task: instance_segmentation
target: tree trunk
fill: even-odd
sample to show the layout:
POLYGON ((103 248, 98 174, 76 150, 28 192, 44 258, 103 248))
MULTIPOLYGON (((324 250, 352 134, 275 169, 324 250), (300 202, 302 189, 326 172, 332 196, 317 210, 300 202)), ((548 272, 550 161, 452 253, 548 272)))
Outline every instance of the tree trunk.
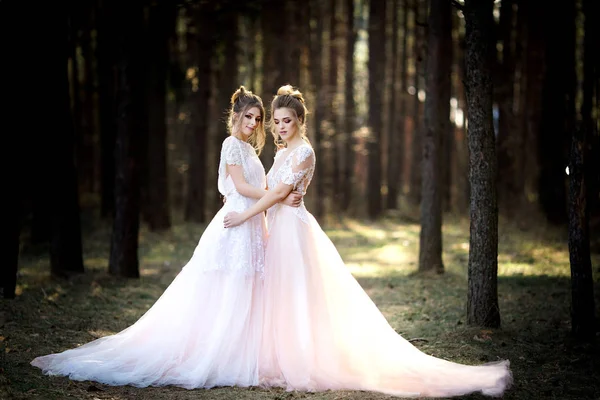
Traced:
POLYGON ((544 86, 542 100, 542 114, 538 146, 540 159, 539 198, 541 208, 550 222, 563 225, 567 220, 566 193, 566 180, 565 169, 568 158, 568 138, 574 129, 576 76, 575 49, 575 2, 565 1, 563 6, 545 7, 542 20, 544 25, 546 60, 544 86))
POLYGON ((499 39, 502 44, 502 60, 496 64, 496 81, 494 87, 495 91, 494 95, 498 105, 498 126, 497 141, 498 163, 498 194, 499 210, 507 215, 512 216, 513 212, 518 205, 519 195, 516 185, 517 181, 516 174, 519 173, 515 166, 516 149, 520 133, 515 128, 515 115, 513 111, 514 95, 515 62, 513 48, 513 6, 514 0, 506 0, 501 3, 499 30, 499 39))
POLYGON ((576 338, 587 340, 594 340, 596 331, 595 326, 595 312, 594 289, 590 248, 590 241, 588 193, 588 179, 591 175, 588 163, 590 139, 593 135, 594 125, 592 114, 594 78, 594 54, 596 50, 593 35, 594 24, 599 22, 593 20, 594 16, 592 12, 592 0, 583 0, 585 20, 584 55, 583 100, 581 108, 581 116, 582 120, 579 127, 573 132, 570 152, 569 173, 569 252, 570 256, 572 297, 571 312, 572 331, 576 338))
POLYGON ((398 92, 402 93, 397 77, 398 45, 398 0, 392 0, 392 18, 390 62, 391 62, 391 82, 392 86, 388 106, 388 115, 389 121, 387 135, 387 161, 386 180, 387 186, 386 205, 386 209, 397 209, 398 187, 399 180, 398 177, 399 168, 398 161, 398 145, 399 139, 398 118, 396 110, 398 92))
POLYGON ((309 17, 306 23, 309 23, 310 41, 310 74, 313 91, 315 95, 314 120, 314 134, 312 143, 316 154, 316 168, 317 172, 314 179, 316 201, 314 214, 317 219, 322 219, 325 214, 325 187, 324 182, 325 178, 324 173, 325 173, 322 140, 324 134, 322 125, 324 117, 325 103, 326 98, 323 88, 322 66, 323 52, 323 33, 324 27, 323 6, 322 2, 315 0, 309 1, 309 17), (315 19, 315 27, 311 28, 310 20, 315 19))
POLYGON ((53 160, 48 166, 53 187, 49 193, 47 199, 52 210, 52 235, 50 245, 50 258, 51 274, 58 277, 67 277, 71 273, 79 273, 84 272, 80 218, 80 212, 76 169, 74 163, 75 135, 73 117, 71 110, 69 91, 69 75, 65 72, 64 79, 65 98, 64 109, 64 129, 58 129, 56 136, 51 142, 54 149, 48 149, 53 156, 53 160))
POLYGON ((405 165, 407 118, 407 106, 409 97, 408 88, 408 58, 409 52, 407 47, 409 6, 408 2, 403 2, 402 13, 403 17, 402 26, 402 42, 401 46, 402 50, 400 71, 399 102, 397 109, 398 119, 398 128, 396 132, 397 137, 396 142, 396 156, 397 158, 396 165, 397 170, 395 187, 396 186, 397 194, 404 194, 405 176, 405 165))
POLYGON ((150 230, 155 231, 167 230, 171 227, 170 212, 169 189, 167 174, 167 132, 166 109, 166 88, 169 53, 169 39, 174 23, 175 14, 166 3, 159 3, 150 7, 149 22, 148 70, 147 68, 149 88, 147 93, 149 125, 148 135, 147 192, 146 219, 150 230))
POLYGON ((500 317, 497 288, 498 220, 496 189, 496 160, 492 113, 492 88, 491 63, 495 47, 492 39, 493 19, 493 0, 466 0, 464 10, 466 26, 466 90, 469 116, 468 131, 471 193, 470 212, 470 243, 468 269, 468 291, 467 318, 468 324, 489 327, 500 327, 500 317))
POLYGON ((369 6, 369 21, 368 25, 369 37, 368 41, 369 51, 368 69, 369 77, 369 106, 368 123, 370 132, 367 144, 368 161, 367 188, 368 216, 372 219, 378 218, 382 211, 381 180, 381 144, 383 125, 382 117, 383 107, 384 80, 382 79, 385 73, 385 34, 386 2, 370 1, 369 6))
POLYGON ((115 91, 116 85, 115 76, 116 72, 114 67, 116 42, 114 28, 114 17, 117 12, 111 8, 115 6, 109 1, 102 1, 102 5, 99 9, 97 49, 99 106, 101 160, 101 215, 105 218, 114 214, 115 204, 115 147, 117 126, 116 121, 115 91))
MULTIPOLYGON (((290 50, 283 40, 287 33, 285 3, 283 0, 265 0, 263 3, 263 11, 261 16, 263 44, 263 81, 262 92, 265 99, 267 108, 270 108, 270 102, 280 86, 289 83, 293 85, 298 85, 298 83, 284 82, 287 75, 285 59, 290 55, 290 50)), ((275 146, 273 140, 269 137, 261 154, 260 158, 267 171, 272 167, 275 151, 275 146)))
POLYGON ((340 190, 343 195, 341 201, 341 207, 342 211, 348 211, 351 203, 353 192, 354 145, 354 140, 353 135, 355 123, 355 108, 356 108, 354 96, 354 51, 357 34, 354 25, 354 0, 345 0, 346 30, 345 72, 344 85, 344 161, 342 185, 340 190))
POLYGON ((330 142, 331 162, 331 176, 332 184, 330 185, 334 204, 338 204, 341 195, 340 190, 339 174, 340 169, 339 164, 339 152, 338 148, 339 128, 338 122, 339 118, 337 103, 338 81, 338 61, 340 50, 339 20, 337 0, 330 0, 330 10, 329 14, 330 20, 329 33, 330 31, 329 45, 328 90, 328 109, 329 131, 328 137, 330 142))
MULTIPOLYGON (((305 34, 302 28, 305 23, 306 16, 304 3, 294 0, 288 0, 285 2, 287 23, 286 35, 287 39, 285 44, 286 52, 290 55, 284 57, 285 67, 285 74, 283 78, 283 83, 289 83, 295 86, 300 85, 300 71, 302 48, 305 38, 305 34)), ((271 97, 265 99, 268 103, 271 97)))
POLYGON ((422 153, 421 138, 422 134, 421 129, 420 103, 419 96, 420 81, 423 74, 423 58, 422 49, 423 35, 421 32, 423 29, 423 17, 420 3, 424 0, 414 0, 413 7, 414 16, 413 35, 414 83, 413 108, 413 119, 411 141, 411 149, 410 151, 411 157, 409 201, 414 205, 419 205, 421 201, 421 184, 422 180, 421 173, 421 159, 422 153))
POLYGON ((116 161, 115 201, 115 216, 110 250, 109 271, 112 275, 139 278, 138 240, 140 216, 140 193, 142 150, 147 147, 142 143, 147 133, 142 131, 144 102, 142 85, 143 77, 139 72, 143 68, 142 61, 143 54, 140 45, 144 28, 142 2, 134 1, 121 4, 115 18, 118 35, 117 88, 117 132, 115 157, 116 161))
POLYGON ((444 271, 442 256, 442 170, 441 166, 442 156, 442 136, 447 135, 449 129, 451 60, 451 4, 445 0, 431 0, 428 22, 428 55, 427 59, 425 115, 422 145, 422 181, 421 222, 419 264, 419 271, 435 271, 439 273, 444 271))
POLYGON ((196 28, 196 35, 193 46, 197 59, 198 71, 197 69, 198 86, 196 90, 192 90, 191 99, 191 115, 192 133, 190 142, 188 182, 188 189, 185 216, 185 221, 201 223, 205 221, 205 215, 206 167, 209 102, 211 95, 211 64, 214 27, 214 4, 208 2, 199 4, 194 16, 196 28))
MULTIPOLYGON (((220 20, 220 24, 229 28, 222 32, 221 43, 222 56, 220 61, 221 67, 219 70, 219 85, 217 96, 217 109, 221 118, 226 119, 230 103, 231 95, 239 88, 238 71, 238 15, 229 9, 226 8, 222 10, 223 15, 220 20)), ((225 127, 222 123, 217 129, 217 135, 214 143, 216 156, 220 155, 223 140, 227 137, 227 132, 225 127)), ((215 214, 223 205, 223 201, 222 197, 219 193, 216 197, 212 210, 215 214)), ((253 90, 248 86, 248 90, 253 90)))
POLYGON ((544 49, 543 22, 539 17, 538 9, 529 2, 524 2, 522 6, 524 15, 522 23, 526 37, 518 43, 525 42, 523 75, 525 91, 522 96, 522 102, 520 106, 520 111, 524 120, 524 131, 523 148, 530 149, 529 154, 523 158, 521 171, 523 176, 519 181, 519 187, 523 186, 525 194, 523 200, 532 195, 536 195, 538 191, 540 157, 539 153, 538 138, 541 134, 541 119, 543 80, 546 58, 544 49))

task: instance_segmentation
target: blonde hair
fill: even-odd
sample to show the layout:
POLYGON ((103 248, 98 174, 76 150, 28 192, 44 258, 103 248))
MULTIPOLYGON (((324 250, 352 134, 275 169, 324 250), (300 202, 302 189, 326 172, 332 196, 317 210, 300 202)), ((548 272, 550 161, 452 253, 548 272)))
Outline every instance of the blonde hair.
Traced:
POLYGON ((239 128, 244 114, 248 112, 248 110, 254 107, 259 108, 262 117, 248 141, 254 147, 259 155, 265 145, 266 137, 264 124, 265 116, 265 110, 263 104, 262 99, 248 90, 242 85, 233 94, 230 101, 231 105, 228 115, 227 124, 228 131, 232 136, 239 128))
POLYGON ((276 147, 280 148, 285 146, 280 139, 278 134, 276 131, 274 121, 274 111, 281 108, 288 108, 295 114, 297 127, 303 140, 310 144, 310 142, 306 134, 306 116, 308 112, 302 93, 291 85, 287 84, 279 88, 276 95, 271 103, 271 114, 269 123, 276 147))

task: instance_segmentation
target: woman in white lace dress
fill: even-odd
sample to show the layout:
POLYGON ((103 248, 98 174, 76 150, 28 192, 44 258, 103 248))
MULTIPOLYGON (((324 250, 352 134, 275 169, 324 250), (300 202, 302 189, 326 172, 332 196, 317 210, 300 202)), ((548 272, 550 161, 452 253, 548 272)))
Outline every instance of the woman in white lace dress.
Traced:
POLYGON ((445 397, 477 392, 493 396, 501 396, 512 381, 508 360, 481 366, 462 365, 427 355, 397 334, 345 266, 335 247, 305 207, 292 208, 276 204, 294 189, 304 194, 312 179, 315 167, 315 154, 305 135, 306 111, 302 94, 288 85, 280 88, 271 106, 273 133, 277 142, 280 138, 286 145, 277 152, 274 164, 267 176, 269 193, 245 211, 228 213, 224 221, 226 227, 235 227, 268 209, 269 237, 265 255, 264 324, 259 369, 261 385, 283 387, 289 390, 319 391, 333 389, 368 390, 408 397, 445 397))
MULTIPOLYGON (((244 211, 265 194, 265 171, 257 155, 265 143, 264 108, 261 99, 241 86, 232 97, 228 127, 232 134, 223 142, 218 173, 218 191, 228 199, 205 230, 191 258, 174 280, 152 307, 133 325, 116 334, 98 339, 74 349, 36 358, 31 364, 42 369, 45 374, 66 376, 74 380, 91 380, 111 385, 155 386, 172 385, 189 388, 237 385, 246 386, 258 384, 257 359, 262 326, 262 280, 266 231, 264 215, 256 215, 243 224, 233 229, 224 229, 222 220, 229 211, 244 211)), ((300 203, 301 196, 286 199, 287 204, 300 203)))

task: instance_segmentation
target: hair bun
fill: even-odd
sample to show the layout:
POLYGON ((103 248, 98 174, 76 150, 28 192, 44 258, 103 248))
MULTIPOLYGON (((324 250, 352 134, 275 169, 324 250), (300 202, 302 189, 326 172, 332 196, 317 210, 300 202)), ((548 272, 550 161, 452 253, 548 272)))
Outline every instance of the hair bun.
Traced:
POLYGON ((247 94, 251 93, 242 85, 235 91, 231 98, 231 104, 235 104, 235 102, 240 98, 238 97, 244 96, 247 94))
POLYGON ((304 99, 302 93, 298 90, 293 88, 293 86, 289 84, 282 86, 278 89, 277 94, 278 96, 287 95, 294 97, 302 103, 304 103, 304 99))

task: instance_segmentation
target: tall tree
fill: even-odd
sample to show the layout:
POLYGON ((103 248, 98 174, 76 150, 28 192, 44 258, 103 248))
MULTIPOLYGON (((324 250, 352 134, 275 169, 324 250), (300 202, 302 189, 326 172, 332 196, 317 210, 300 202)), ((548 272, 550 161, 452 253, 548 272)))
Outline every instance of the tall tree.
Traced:
POLYGON ((115 147, 117 127, 116 122, 116 101, 115 96, 116 88, 115 73, 116 43, 114 18, 118 13, 112 8, 116 5, 110 1, 102 1, 98 13, 96 58, 98 74, 98 102, 99 110, 101 158, 101 215, 106 218, 114 213, 115 203, 115 147))
POLYGON ((313 90, 316 97, 314 112, 314 136, 313 144, 316 154, 316 169, 322 173, 316 175, 314 180, 316 201, 315 206, 315 215, 317 219, 323 218, 325 211, 324 200, 325 196, 324 173, 324 162, 322 141, 324 134, 322 125, 324 118, 326 95, 324 92, 323 83, 322 65, 323 61, 323 41, 324 21, 323 2, 316 0, 309 1, 309 17, 307 20, 309 36, 310 67, 310 78, 313 90))
MULTIPOLYGON (((48 166, 52 180, 52 189, 48 194, 48 201, 52 210, 52 233, 50 249, 50 259, 51 273, 55 276, 64 277, 71 273, 84 272, 82 245, 77 177, 74 161, 75 157, 75 135, 74 124, 69 93, 69 77, 66 71, 63 78, 65 94, 64 98, 63 129, 57 130, 54 139, 50 142, 54 148, 49 151, 55 158, 48 166)), ((72 47, 72 43, 68 42, 68 48, 72 47)), ((68 20, 72 22, 72 14, 68 20)), ((61 64, 66 67, 66 63, 61 64)))
POLYGON ((575 1, 565 1, 561 7, 544 7, 542 20, 544 28, 546 62, 542 101, 542 114, 540 132, 538 139, 540 161, 539 190, 539 199, 542 210, 551 222, 561 224, 567 222, 566 191, 566 176, 564 172, 568 157, 568 139, 570 134, 575 128, 575 93, 576 89, 575 36, 575 1))
POLYGON ((517 190, 523 194, 523 198, 530 194, 537 194, 538 190, 540 156, 539 153, 538 138, 542 133, 541 128, 543 83, 546 60, 544 45, 543 21, 539 16, 539 10, 530 0, 519 4, 517 19, 517 27, 518 37, 516 51, 519 60, 521 76, 518 113, 520 114, 518 120, 521 126, 519 130, 523 136, 521 148, 529 149, 527 156, 518 157, 522 173, 517 176, 517 190))
POLYGON ((430 11, 428 21, 428 48, 426 80, 426 93, 424 124, 422 143, 422 186, 420 243, 419 258, 419 270, 443 272, 444 268, 442 258, 442 162, 442 135, 448 135, 449 125, 452 52, 451 54, 452 40, 451 4, 446 0, 430 0, 430 11))
MULTIPOLYGON (((228 28, 221 32, 219 51, 218 57, 220 66, 218 79, 219 85, 219 89, 217 95, 217 108, 219 117, 225 120, 230 104, 230 100, 231 96, 240 85, 238 78, 238 35, 238 16, 234 9, 235 5, 230 2, 224 2, 219 12, 219 24, 228 28)), ((217 137, 215 141, 215 154, 220 155, 223 140, 227 137, 227 133, 222 123, 217 129, 217 137)), ((215 214, 223 204, 221 196, 215 196, 216 200, 213 209, 215 214)), ((248 87, 249 91, 254 89, 248 87)))
POLYGON ((402 9, 402 33, 400 77, 398 91, 400 95, 398 101, 397 113, 398 117, 398 128, 396 132, 397 137, 396 142, 397 149, 396 150, 396 180, 397 194, 403 193, 404 186, 405 182, 404 178, 406 151, 405 147, 407 124, 406 124, 409 94, 407 89, 408 77, 408 66, 409 50, 407 46, 408 30, 408 16, 410 7, 408 1, 404 1, 402 9))
POLYGON ((339 25, 338 0, 329 0, 329 17, 330 21, 329 26, 329 54, 327 103, 329 127, 328 137, 331 145, 329 147, 331 154, 331 172, 332 182, 331 187, 332 195, 336 205, 340 197, 339 166, 339 151, 338 147, 339 127, 338 125, 339 115, 337 104, 339 62, 340 44, 339 25))
POLYGON ((468 126, 469 157, 471 194, 470 199, 470 242, 468 268, 467 320, 469 324, 490 327, 500 327, 500 315, 497 290, 498 222, 496 187, 496 160, 492 113, 492 58, 495 47, 493 41, 493 0, 466 0, 464 7, 466 30, 466 79, 465 84, 469 119, 468 126))
POLYGON ((371 219, 377 218, 382 213, 381 179, 381 144, 383 125, 382 115, 383 109, 383 90, 385 67, 385 41, 386 1, 370 1, 369 6, 368 40, 369 50, 368 70, 369 76, 369 110, 368 114, 369 136, 367 143, 368 161, 367 195, 368 215, 371 219))
POLYGON ((354 96, 354 52, 357 35, 354 22, 354 0, 345 0, 344 7, 346 19, 345 43, 346 43, 345 55, 344 100, 344 161, 342 185, 341 191, 343 195, 341 205, 342 211, 348 211, 352 197, 353 191, 354 147, 354 141, 353 137, 355 113, 356 106, 354 96))
POLYGON ((214 10, 215 4, 211 2, 202 2, 194 6, 196 10, 193 14, 194 21, 195 37, 190 44, 194 59, 194 63, 197 67, 197 87, 192 88, 190 103, 191 103, 191 121, 192 129, 190 141, 188 184, 188 190, 186 203, 185 216, 186 221, 205 222, 206 186, 206 166, 209 101, 211 94, 211 63, 213 43, 212 38, 215 27, 215 15, 214 10))
POLYGON ((115 193, 115 214, 110 251, 109 270, 111 274, 127 277, 139 277, 138 242, 140 215, 140 193, 142 150, 147 147, 141 142, 147 139, 147 133, 142 131, 144 103, 143 92, 143 77, 139 72, 143 66, 143 53, 140 45, 144 28, 142 1, 133 1, 120 4, 115 17, 115 24, 118 36, 117 79, 117 92, 116 96, 117 112, 117 134, 115 150, 116 170, 115 193))
POLYGON ((398 20, 399 0, 392 0, 391 40, 390 57, 390 61, 391 65, 390 69, 392 86, 388 106, 388 116, 389 120, 387 134, 387 161, 386 180, 387 184, 386 209, 393 209, 397 208, 398 187, 399 182, 398 175, 399 168, 398 161, 398 143, 399 139, 398 132, 398 125, 397 102, 398 92, 402 93, 399 87, 401 83, 397 80, 398 40, 399 31, 398 26, 398 20))
POLYGON ((421 164, 422 148, 421 143, 422 131, 419 92, 424 75, 423 50, 424 35, 423 22, 424 15, 421 4, 425 2, 424 0, 413 0, 413 61, 414 69, 413 84, 414 88, 413 101, 413 117, 410 154, 411 154, 410 182, 409 201, 414 205, 419 205, 421 200, 421 164))
POLYGON ((166 109, 166 86, 169 56, 169 38, 175 22, 175 8, 170 6, 165 2, 158 2, 150 6, 149 15, 149 26, 148 67, 147 71, 149 87, 147 94, 149 123, 148 124, 148 144, 147 183, 146 187, 147 201, 145 216, 151 230, 156 231, 169 229, 171 225, 170 214, 169 187, 167 177, 167 132, 166 109))
POLYGON ((513 34, 515 30, 513 26, 514 12, 513 13, 514 0, 506 0, 501 2, 500 15, 500 20, 498 28, 499 34, 498 38, 502 45, 501 59, 496 64, 495 70, 494 95, 498 105, 498 125, 497 142, 498 164, 498 199, 501 212, 510 213, 517 207, 515 201, 519 200, 519 194, 516 187, 518 170, 516 164, 515 156, 518 140, 522 134, 515 129, 514 122, 515 116, 513 111, 514 103, 514 95, 515 61, 513 46, 513 34))
MULTIPOLYGON (((261 18, 262 27, 263 49, 262 53, 263 79, 262 93, 268 107, 278 88, 287 83, 298 86, 298 82, 287 82, 287 72, 285 69, 288 64, 284 59, 289 58, 291 49, 282 38, 286 37, 287 30, 286 19, 286 2, 281 0, 266 0, 262 2, 263 6, 261 18)), ((275 146, 272 140, 268 139, 266 143, 260 158, 267 171, 272 165, 275 152, 275 146)))
POLYGON ((592 113, 594 85, 594 54, 599 43, 594 37, 595 24, 599 22, 593 12, 592 0, 583 0, 584 23, 583 98, 581 109, 581 120, 578 128, 573 131, 571 143, 569 166, 569 255, 570 253, 572 300, 571 309, 572 331, 575 336, 581 339, 592 340, 595 336, 595 313, 594 290, 590 246, 589 209, 588 182, 591 176, 589 167, 590 145, 590 140, 594 132, 594 125, 592 113))

